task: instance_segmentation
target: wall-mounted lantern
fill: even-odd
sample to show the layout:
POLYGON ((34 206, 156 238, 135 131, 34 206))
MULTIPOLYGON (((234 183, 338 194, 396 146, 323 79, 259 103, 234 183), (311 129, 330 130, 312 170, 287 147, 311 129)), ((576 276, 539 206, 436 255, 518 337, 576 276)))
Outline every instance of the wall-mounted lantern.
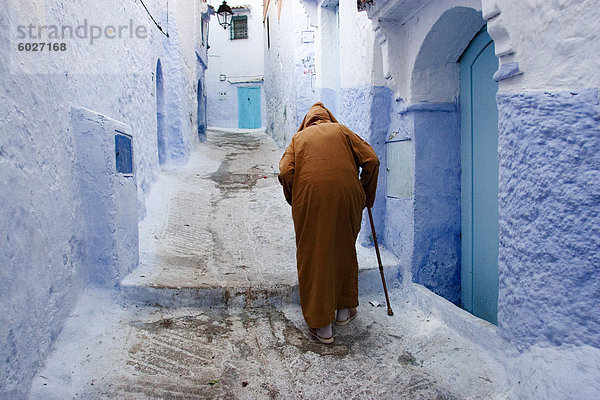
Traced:
POLYGON ((228 3, 224 0, 222 4, 219 7, 217 11, 217 16, 219 24, 225 29, 226 29, 231 25, 232 15, 233 17, 233 12, 230 6, 226 4, 228 3))

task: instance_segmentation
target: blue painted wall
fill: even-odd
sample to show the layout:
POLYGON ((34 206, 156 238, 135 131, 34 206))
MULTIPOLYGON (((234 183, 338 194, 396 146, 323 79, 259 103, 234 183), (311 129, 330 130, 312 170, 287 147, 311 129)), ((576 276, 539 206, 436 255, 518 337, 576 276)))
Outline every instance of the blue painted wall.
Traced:
POLYGON ((339 115, 340 115, 339 121, 364 138, 369 132, 370 107, 371 99, 371 86, 362 86, 360 87, 342 88, 340 91, 339 115))
MULTIPOLYGON (((200 142, 205 142, 207 138, 206 129, 207 125, 207 121, 206 108, 207 108, 206 101, 207 97, 204 88, 203 80, 202 78, 198 80, 196 96, 197 100, 197 130, 198 138, 200 142)), ((204 68, 201 73, 204 74, 204 68)))
POLYGON ((532 92, 516 94, 499 94, 497 98, 499 107, 499 155, 500 165, 499 188, 500 236, 499 269, 499 306, 498 319, 502 335, 523 347, 539 342, 556 345, 567 344, 587 344, 600 347, 600 217, 600 97, 598 89, 567 92, 532 92))
POLYGON ((390 124, 390 119, 392 111, 393 92, 389 88, 377 86, 370 88, 369 115, 368 121, 369 125, 368 133, 363 137, 369 142, 376 152, 380 160, 380 167, 378 183, 378 189, 375 203, 372 209, 374 222, 376 226, 376 232, 379 241, 383 239, 385 230, 386 188, 386 140, 390 124))
MULTIPOLYGON (((165 105, 174 100, 179 107, 165 107, 166 112, 177 112, 175 116, 166 116, 165 129, 171 129, 178 118, 188 147, 195 136, 195 128, 189 118, 195 111, 195 98, 189 95, 197 83, 188 77, 193 70, 173 68, 186 60, 168 61, 179 53, 189 54, 189 50, 177 49, 177 18, 169 18, 168 39, 153 26, 147 25, 149 38, 132 43, 116 39, 95 42, 89 51, 72 53, 67 64, 64 57, 45 59, 34 57, 38 63, 24 63, 22 72, 11 71, 8 55, 15 56, 11 44, 17 32, 9 27, 16 22, 12 16, 22 15, 24 22, 36 16, 40 8, 40 2, 5 2, 0 2, 0 53, 7 56, 0 61, 0 189, 0 249, 0 313, 2 319, 0 333, 0 399, 27 399, 31 380, 43 363, 80 294, 89 282, 110 284, 127 272, 131 264, 113 264, 115 254, 135 254, 131 244, 137 237, 137 228, 132 227, 144 213, 144 199, 160 170, 157 145, 157 112, 156 83, 153 79, 157 61, 161 59, 165 88, 165 105), (104 198, 96 198, 94 193, 81 194, 81 181, 92 167, 114 169, 114 136, 109 136, 105 149, 111 148, 113 152, 102 153, 99 148, 92 149, 76 139, 69 112, 72 106, 88 109, 126 123, 129 132, 133 137, 134 167, 137 186, 125 194, 120 191, 130 178, 119 179, 98 188, 104 198), (102 232, 117 238, 110 243, 113 253, 105 258, 107 264, 92 270, 89 261, 90 246, 95 246, 95 253, 101 260, 104 243, 100 237, 90 238, 88 221, 99 216, 107 219, 102 232), (33 73, 30 68, 43 66, 49 73, 33 73), (136 236, 126 236, 128 229, 115 230, 115 226, 131 228, 136 236), (85 65, 94 65, 97 69, 83 71, 85 65), (119 66, 113 71, 110 65, 119 66)), ((105 26, 133 19, 134 23, 148 21, 148 15, 140 3, 109 0, 101 2, 47 0, 42 5, 46 21, 59 24, 88 19, 105 26)), ((159 20, 165 21, 165 8, 156 0, 144 2, 159 20)), ((180 148, 175 154, 185 155, 186 151, 180 148)))
POLYGON ((164 79, 161 61, 158 59, 156 67, 156 78, 157 124, 157 144, 159 164, 164 164, 167 160, 167 144, 165 128, 165 120, 166 116, 165 107, 165 90, 164 79))
MULTIPOLYGON (((414 281, 424 285, 436 293, 455 303, 460 301, 460 129, 458 113, 455 104, 424 104, 407 106, 402 100, 395 101, 389 87, 359 87, 341 89, 339 120, 370 143, 377 153, 381 162, 377 196, 373 212, 378 239, 400 258, 402 266, 399 273, 410 272, 414 281), (386 197, 387 139, 391 136, 413 139, 415 147, 415 170, 413 198, 403 199, 386 197)), ((364 217, 360 237, 362 243, 372 242, 371 231, 368 220, 364 217)))
POLYGON ((209 90, 216 91, 216 93, 210 93, 207 97, 207 127, 216 127, 236 129, 238 125, 237 110, 238 110, 237 99, 237 89, 236 85, 231 84, 226 81, 217 81, 217 83, 213 85, 207 84, 209 90), (218 94, 222 92, 227 94, 221 99, 218 94))
POLYGON ((393 110, 389 127, 389 137, 396 139, 411 139, 414 143, 414 180, 413 197, 409 199, 392 198, 388 197, 385 206, 385 241, 388 246, 400 259, 405 270, 411 272, 413 282, 422 284, 437 294, 456 304, 460 301, 460 134, 459 115, 455 104, 449 103, 432 104, 426 103, 407 105, 402 100, 393 101, 393 110))
POLYGON ((460 230, 460 121, 458 111, 454 104, 444 103, 417 107, 407 110, 407 114, 414 114, 415 162, 414 243, 412 272, 414 281, 423 285, 439 295, 456 304, 460 303, 460 230))
MULTIPOLYGON (((387 197, 385 203, 385 221, 384 242, 391 251, 400 259, 401 265, 400 271, 404 270, 410 279, 414 239, 414 198, 403 199, 390 197, 387 197)), ((387 134, 387 138, 393 137, 395 139, 409 139, 414 140, 412 114, 407 114, 402 112, 406 107, 405 101, 399 99, 391 100, 389 128, 387 134)), ((387 163, 380 168, 385 175, 387 163)))
POLYGON ((337 118, 338 114, 338 103, 337 94, 336 90, 328 88, 321 88, 320 100, 337 118))
MULTIPOLYGON (((376 200, 372 210, 378 241, 384 244, 385 220, 385 204, 386 200, 385 187, 385 159, 386 155, 385 140, 388 132, 391 110, 392 91, 386 87, 361 86, 363 87, 341 88, 339 109, 339 113, 336 117, 340 123, 345 125, 364 139, 374 148, 380 160, 380 168, 376 200)), ((371 227, 364 211, 363 223, 359 237, 362 243, 372 243, 371 227)))
MULTIPOLYGON (((315 61, 314 47, 314 43, 299 43, 297 49, 295 49, 296 56, 296 60, 294 68, 295 98, 296 116, 296 129, 299 127, 304 117, 312 105, 321 100, 319 97, 319 91, 316 86, 316 76, 309 72, 315 61)), ((284 79, 291 80, 290 76, 284 79)))

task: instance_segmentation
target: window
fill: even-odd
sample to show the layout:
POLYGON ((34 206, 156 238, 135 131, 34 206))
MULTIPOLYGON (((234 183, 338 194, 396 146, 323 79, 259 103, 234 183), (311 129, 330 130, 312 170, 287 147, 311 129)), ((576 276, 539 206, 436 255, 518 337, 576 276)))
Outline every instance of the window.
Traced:
POLYGON ((231 39, 244 39, 248 38, 247 21, 247 16, 232 16, 232 25, 230 29, 231 39))

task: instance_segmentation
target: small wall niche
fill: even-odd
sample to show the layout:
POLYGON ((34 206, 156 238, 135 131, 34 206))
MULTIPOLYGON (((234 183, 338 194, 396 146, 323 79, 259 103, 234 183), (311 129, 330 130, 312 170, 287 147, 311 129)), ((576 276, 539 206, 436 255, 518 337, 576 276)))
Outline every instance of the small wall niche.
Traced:
POLYGON ((414 145, 413 141, 409 139, 387 142, 387 148, 387 196, 395 198, 409 199, 413 197, 414 187, 414 145))
POLYGON ((133 160, 132 137, 129 135, 119 131, 115 131, 115 150, 116 168, 116 172, 128 176, 133 176, 133 160))

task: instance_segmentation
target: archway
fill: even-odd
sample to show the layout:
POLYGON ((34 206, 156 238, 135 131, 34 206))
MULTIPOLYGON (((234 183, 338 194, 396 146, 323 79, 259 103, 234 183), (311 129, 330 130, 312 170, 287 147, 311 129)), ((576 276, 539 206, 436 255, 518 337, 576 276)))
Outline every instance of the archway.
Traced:
POLYGON ((197 87, 197 123, 198 137, 201 143, 206 140, 206 97, 204 93, 203 88, 202 80, 198 80, 197 87))
MULTIPOLYGON (((433 25, 424 39, 413 65, 409 112, 414 121, 415 182, 414 189, 414 218, 415 230, 412 271, 414 280, 451 301, 463 305, 466 309, 496 324, 496 312, 482 313, 471 308, 473 291, 494 292, 481 279, 465 284, 463 278, 470 279, 463 270, 464 244, 469 242, 466 222, 461 218, 472 211, 463 212, 463 185, 465 158, 471 156, 461 151, 461 114, 458 102, 461 88, 459 59, 471 41, 485 24, 480 11, 467 7, 454 7, 444 12, 433 25)), ((497 61, 491 50, 492 63, 488 63, 486 70, 489 81, 497 68, 497 61)), ((495 96, 492 107, 496 110, 495 96)), ((496 209, 496 226, 498 221, 496 209)), ((495 288, 497 294, 497 282, 495 288)))
POLYGON ((157 112, 157 143, 159 163, 161 166, 167 161, 167 142, 165 128, 165 116, 164 82, 163 73, 160 58, 157 62, 156 71, 156 90, 157 112))
POLYGON ((442 14, 431 28, 422 43, 414 63, 411 78, 410 102, 415 103, 423 101, 432 103, 455 102, 459 91, 459 67, 457 61, 471 40, 481 29, 485 24, 480 11, 466 7, 453 7, 442 14))

